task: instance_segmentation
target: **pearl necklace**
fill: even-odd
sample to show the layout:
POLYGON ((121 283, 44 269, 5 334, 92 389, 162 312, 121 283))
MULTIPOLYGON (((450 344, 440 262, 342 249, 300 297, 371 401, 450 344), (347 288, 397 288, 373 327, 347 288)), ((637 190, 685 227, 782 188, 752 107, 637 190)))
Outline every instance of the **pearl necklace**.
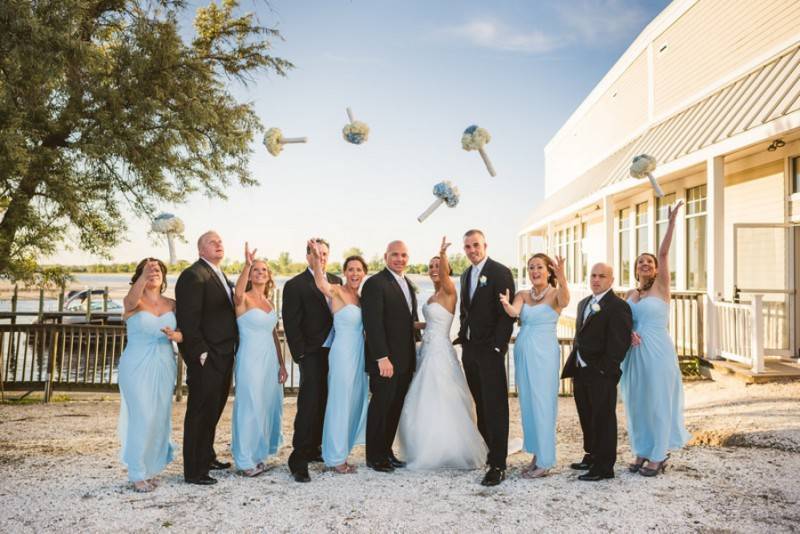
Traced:
POLYGON ((534 287, 531 287, 530 292, 531 299, 535 302, 541 301, 549 291, 550 290, 550 286, 549 285, 545 287, 545 289, 539 294, 537 294, 534 287))

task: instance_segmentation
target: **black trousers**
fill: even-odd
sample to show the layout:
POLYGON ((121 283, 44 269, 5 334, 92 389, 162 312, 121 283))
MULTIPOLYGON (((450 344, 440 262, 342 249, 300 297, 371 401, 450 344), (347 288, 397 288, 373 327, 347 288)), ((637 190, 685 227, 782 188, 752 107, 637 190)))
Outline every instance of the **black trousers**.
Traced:
POLYGON ((288 464, 291 472, 306 470, 309 460, 321 454, 322 430, 327 398, 328 355, 329 349, 323 348, 316 352, 307 354, 299 361, 300 379, 292 444, 293 450, 289 457, 288 464))
POLYGON ((390 378, 381 377, 379 373, 372 372, 369 378, 371 399, 368 407, 366 437, 366 461, 372 463, 380 463, 388 461, 397 430, 404 401, 413 375, 409 373, 395 374, 390 378))
POLYGON ((590 368, 579 368, 573 380, 573 391, 583 436, 583 444, 585 453, 591 457, 592 471, 600 473, 608 473, 613 472, 617 451, 617 425, 616 412, 617 390, 617 378, 599 374, 590 368))
POLYGON ((485 441, 489 450, 487 461, 490 466, 505 470, 508 445, 509 421, 508 386, 504 355, 488 347, 469 344, 463 344, 462 361, 468 385, 476 404, 477 420, 478 429, 485 441))
POLYGON ((185 478, 198 478, 208 474, 210 464, 216 457, 214 446, 216 427, 227 402, 233 375, 234 353, 220 355, 209 353, 203 366, 198 361, 187 363, 187 373, 188 397, 184 423, 183 453, 185 478))

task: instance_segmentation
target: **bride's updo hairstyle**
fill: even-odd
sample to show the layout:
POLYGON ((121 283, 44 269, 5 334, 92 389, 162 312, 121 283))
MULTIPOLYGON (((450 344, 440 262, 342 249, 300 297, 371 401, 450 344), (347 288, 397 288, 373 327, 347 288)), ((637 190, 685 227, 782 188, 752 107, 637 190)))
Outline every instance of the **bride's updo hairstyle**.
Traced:
MULTIPOLYGON (((443 274, 446 276, 450 276, 452 272, 452 268, 448 268, 446 273, 442 273, 441 272, 441 263, 440 264, 440 276, 443 274)), ((437 259, 441 261, 441 257, 439 255, 435 255, 437 256, 434 256, 430 259, 428 264, 429 268, 433 260, 437 259)))

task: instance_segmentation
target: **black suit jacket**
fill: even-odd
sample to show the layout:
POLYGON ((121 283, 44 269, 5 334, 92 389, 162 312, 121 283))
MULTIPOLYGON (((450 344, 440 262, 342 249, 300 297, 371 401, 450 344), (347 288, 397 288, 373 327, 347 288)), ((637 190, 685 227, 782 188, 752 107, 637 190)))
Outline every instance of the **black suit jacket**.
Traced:
POLYGON ((583 319, 586 307, 591 300, 591 295, 580 301, 577 311, 576 332, 572 350, 562 372, 562 378, 574 377, 577 370, 577 352, 580 351, 581 358, 587 365, 587 369, 591 372, 617 380, 621 374, 620 366, 630 346, 633 321, 630 306, 611 290, 599 301, 600 311, 591 313, 584 323, 583 319))
POLYGON ((386 268, 365 281, 361 299, 363 320, 366 334, 366 343, 365 356, 367 372, 378 373, 377 360, 387 356, 392 364, 396 373, 413 373, 416 367, 416 335, 413 324, 418 320, 415 287, 408 281, 413 308, 410 312, 402 289, 390 271, 386 268))
POLYGON ((468 293, 472 266, 461 274, 460 309, 460 326, 458 337, 454 343, 481 345, 505 355, 513 329, 514 320, 504 311, 498 295, 508 290, 513 299, 515 287, 511 270, 488 257, 481 273, 481 279, 485 279, 485 283, 479 282, 472 299, 468 293), (469 328, 469 338, 466 334, 469 328))
MULTIPOLYGON (((318 352, 327 338, 333 325, 333 317, 326 299, 322 292, 317 288, 314 277, 308 269, 290 279, 283 287, 282 312, 283 326, 293 361, 298 362, 307 354, 318 352)), ((342 281, 339 277, 326 273, 327 280, 331 284, 341 285, 342 281)))
POLYGON ((238 338, 238 332, 234 307, 232 301, 228 296, 231 292, 231 285, 225 288, 217 275, 205 261, 200 259, 182 272, 179 277, 175 289, 177 327, 184 337, 180 347, 184 359, 188 364, 199 363, 199 356, 203 353, 208 353, 210 359, 217 355, 234 354, 238 338))

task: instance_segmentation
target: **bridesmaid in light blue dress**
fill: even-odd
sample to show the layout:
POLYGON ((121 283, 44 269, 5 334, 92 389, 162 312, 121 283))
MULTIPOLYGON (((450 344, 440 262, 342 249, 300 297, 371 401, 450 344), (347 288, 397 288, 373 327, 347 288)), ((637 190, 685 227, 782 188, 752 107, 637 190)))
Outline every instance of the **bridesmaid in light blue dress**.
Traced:
POLYGON ((266 261, 255 259, 256 250, 250 252, 247 242, 245 248, 245 265, 237 281, 234 295, 239 333, 239 345, 234 366, 235 395, 232 422, 232 455, 237 469, 244 475, 250 477, 258 476, 266 470, 265 460, 277 454, 283 440, 282 432, 283 384, 288 377, 277 335, 277 314, 272 305, 269 296, 275 284, 266 261))
POLYGON ((358 291, 367 272, 367 264, 359 255, 346 258, 343 267, 346 284, 342 286, 329 284, 319 261, 319 245, 311 239, 308 244, 312 254, 312 266, 317 286, 329 300, 334 320, 334 339, 329 353, 328 394, 323 426, 322 447, 322 456, 326 466, 339 474, 355 473, 357 468, 346 461, 354 445, 364 444, 366 418, 368 402, 368 381, 364 365, 364 337, 359 295, 358 291))
POLYGON ((132 286, 124 300, 124 316, 127 328, 127 344, 122 354, 118 368, 121 399, 118 431, 122 446, 119 458, 127 468, 129 478, 136 492, 151 492, 157 485, 156 476, 173 460, 174 445, 170 441, 171 430, 172 396, 176 382, 176 359, 172 341, 179 343, 183 340, 180 332, 176 332, 175 302, 161 295, 166 288, 166 266, 159 260, 148 258, 138 264, 131 282, 132 286))
POLYGON ((546 475, 556 463, 556 427, 560 366, 560 348, 557 336, 557 325, 560 313, 569 302, 570 297, 564 270, 565 260, 557 256, 555 263, 547 254, 539 253, 530 258, 527 265, 531 286, 530 291, 519 291, 510 303, 508 293, 500 295, 500 300, 509 316, 521 318, 521 326, 514 345, 515 379, 517 386, 524 437, 523 449, 533 455, 530 464, 521 471, 524 478, 538 478, 546 475))
POLYGON ((636 460, 629 466, 629 470, 645 476, 654 476, 665 470, 669 450, 683 447, 691 437, 684 427, 682 379, 674 346, 668 330, 670 293, 669 252, 676 215, 683 201, 670 208, 668 229, 659 250, 658 258, 648 253, 641 254, 636 263, 636 278, 640 287, 628 292, 628 301, 632 309, 634 324, 632 346, 623 362, 620 389, 626 410, 628 434, 636 460))

